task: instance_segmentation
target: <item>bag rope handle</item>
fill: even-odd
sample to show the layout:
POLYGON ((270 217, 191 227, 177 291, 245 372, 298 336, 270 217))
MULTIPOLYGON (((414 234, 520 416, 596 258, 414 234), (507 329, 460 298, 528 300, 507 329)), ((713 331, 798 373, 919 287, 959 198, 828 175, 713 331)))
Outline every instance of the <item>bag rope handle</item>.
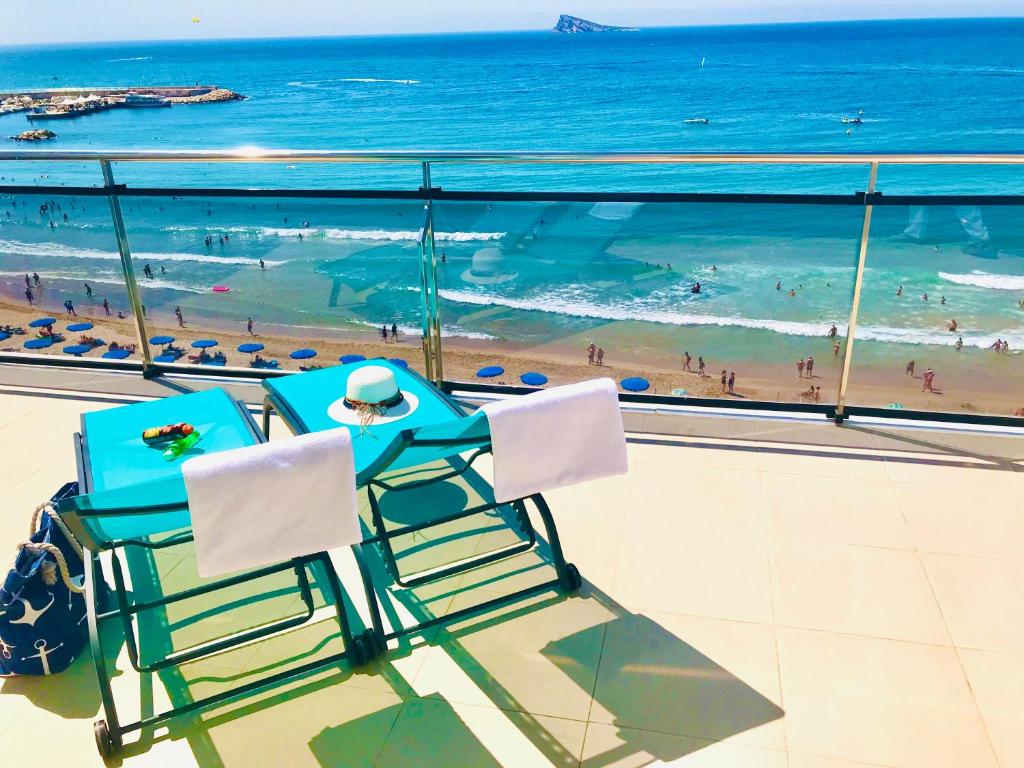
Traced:
MULTIPOLYGON (((70 572, 63 552, 55 545, 47 543, 35 543, 28 540, 17 545, 19 551, 26 549, 36 554, 46 552, 54 557, 64 585, 73 593, 80 594, 84 592, 84 585, 80 587, 71 579, 70 572)), ((81 546, 53 508, 49 502, 39 505, 33 513, 30 534, 33 535, 38 531, 41 515, 45 512, 62 532, 79 557, 83 557, 83 550, 81 546)), ((53 577, 44 570, 43 575, 44 581, 53 577)))

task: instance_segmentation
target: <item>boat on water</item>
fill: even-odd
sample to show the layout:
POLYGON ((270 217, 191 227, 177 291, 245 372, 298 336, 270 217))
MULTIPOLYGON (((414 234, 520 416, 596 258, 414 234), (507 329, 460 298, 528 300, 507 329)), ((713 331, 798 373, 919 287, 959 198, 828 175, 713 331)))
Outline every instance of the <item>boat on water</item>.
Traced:
POLYGON ((683 120, 683 124, 698 124, 709 125, 709 120, 704 117, 695 117, 693 118, 688 118, 683 120))
POLYGON ((863 123, 862 118, 858 117, 850 118, 845 115, 842 119, 842 123, 848 124, 859 125, 863 123))
POLYGON ((135 108, 171 107, 171 102, 164 97, 154 94, 128 93, 125 98, 123 105, 124 107, 135 108))

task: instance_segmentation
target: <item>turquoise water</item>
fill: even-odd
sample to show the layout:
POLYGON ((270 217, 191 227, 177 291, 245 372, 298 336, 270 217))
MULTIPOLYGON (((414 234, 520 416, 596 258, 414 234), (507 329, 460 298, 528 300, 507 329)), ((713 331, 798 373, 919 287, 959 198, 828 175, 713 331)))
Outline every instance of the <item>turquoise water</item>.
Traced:
MULTIPOLYGON (((649 30, 614 36, 566 37, 542 33, 261 41, 184 42, 4 49, 0 90, 54 85, 213 82, 249 95, 245 102, 154 110, 116 110, 61 123, 56 148, 272 147, 425 149, 763 151, 1021 151, 1024 147, 1024 68, 1019 59, 1024 20, 991 20, 649 30), (862 125, 841 122, 863 110, 862 125), (684 124, 691 117, 708 117, 709 125, 684 124)), ((784 357, 834 324, 845 334, 863 210, 855 206, 441 202, 435 211, 445 332, 448 336, 539 344, 630 323, 636 344, 676 355, 686 329, 715 330, 718 356, 754 359, 784 357)), ((394 322, 414 333, 420 317, 417 235, 423 212, 417 203, 124 198, 123 204, 138 271, 148 262, 158 274, 142 281, 148 311, 166 320, 175 305, 191 316, 234 322, 254 313, 260 322, 296 327, 368 328, 394 322), (212 295, 212 285, 229 285, 230 294, 212 295)), ((858 336, 871 360, 947 347, 961 334, 966 348, 982 351, 998 337, 1024 349, 1024 229, 1021 206, 876 207, 858 336), (954 317, 961 330, 952 336, 945 326, 954 317)), ((0 199, 0 290, 20 299, 24 272, 38 271, 47 285, 46 302, 84 301, 83 281, 125 308, 105 200, 57 200, 61 210, 40 213, 41 198, 0 199)), ((853 192, 866 186, 865 168, 490 167, 438 166, 433 181, 449 189, 512 189, 853 192)), ((117 179, 135 184, 418 187, 421 180, 416 166, 121 166, 117 179)), ((1021 192, 1022 173, 1013 169, 938 167, 882 169, 878 187, 885 193, 1021 192)), ((0 167, 3 182, 96 183, 96 168, 0 167)), ((25 129, 23 115, 0 116, 2 135, 25 129)))

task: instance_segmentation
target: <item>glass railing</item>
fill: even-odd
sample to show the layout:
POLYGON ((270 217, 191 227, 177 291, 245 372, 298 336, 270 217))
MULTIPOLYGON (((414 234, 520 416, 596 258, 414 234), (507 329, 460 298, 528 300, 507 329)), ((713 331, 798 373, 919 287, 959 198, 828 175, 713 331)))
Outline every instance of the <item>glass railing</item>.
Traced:
POLYGON ((0 151, 0 241, 0 360, 119 367, 151 375, 175 370, 265 377, 379 356, 399 361, 452 388, 518 391, 608 375, 619 383, 623 399, 662 404, 813 411, 840 419, 850 414, 1021 424, 1024 333, 1024 194, 1017 194, 1024 155, 935 156, 446 154, 274 153, 104 153, 0 151), (886 196, 879 180, 890 178, 898 192, 928 188, 928 172, 942 195, 886 196), (990 170, 995 194, 982 194, 990 170), (91 161, 99 181, 83 176, 91 161))

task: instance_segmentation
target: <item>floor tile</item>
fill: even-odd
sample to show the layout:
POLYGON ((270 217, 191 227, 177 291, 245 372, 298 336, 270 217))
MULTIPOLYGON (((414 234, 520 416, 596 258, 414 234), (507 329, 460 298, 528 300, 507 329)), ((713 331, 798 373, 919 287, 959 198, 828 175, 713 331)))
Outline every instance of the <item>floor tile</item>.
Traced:
POLYGON ((1001 766, 1024 766, 1024 671, 1024 653, 1008 653, 960 649, 959 655, 1001 766))
POLYGON ((647 766, 678 766, 684 768, 732 768, 737 765, 746 768, 787 768, 786 752, 742 745, 690 738, 676 735, 591 723, 588 727, 581 768, 639 768, 647 766))

